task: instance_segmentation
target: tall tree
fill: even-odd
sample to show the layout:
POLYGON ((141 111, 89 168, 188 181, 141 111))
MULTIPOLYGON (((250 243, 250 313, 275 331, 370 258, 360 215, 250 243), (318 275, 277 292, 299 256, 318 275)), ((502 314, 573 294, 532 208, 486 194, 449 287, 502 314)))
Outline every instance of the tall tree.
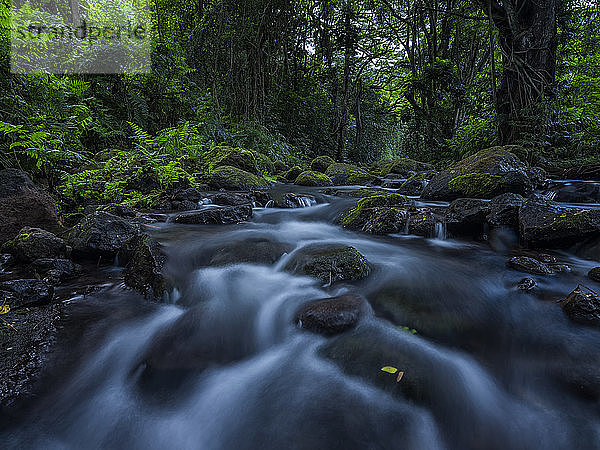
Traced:
POLYGON ((496 108, 498 116, 498 127, 500 142, 504 144, 518 142, 525 132, 531 129, 531 123, 527 116, 527 110, 536 104, 554 83, 556 70, 557 34, 557 16, 558 0, 477 0, 482 9, 492 20, 498 32, 499 43, 502 53, 503 70, 496 97, 496 108))

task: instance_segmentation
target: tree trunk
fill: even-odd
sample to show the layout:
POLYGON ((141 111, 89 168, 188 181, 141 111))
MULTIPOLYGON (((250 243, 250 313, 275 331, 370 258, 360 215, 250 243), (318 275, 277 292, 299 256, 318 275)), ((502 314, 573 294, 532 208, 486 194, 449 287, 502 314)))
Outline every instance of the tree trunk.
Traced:
POLYGON ((507 0, 500 2, 496 0, 477 0, 486 14, 490 14, 498 33, 499 43, 502 53, 503 70, 501 80, 496 95, 496 105, 499 137, 502 144, 516 143, 528 132, 532 130, 534 123, 527 110, 539 102, 543 95, 554 82, 555 74, 557 39, 557 27, 556 22, 557 0, 507 0))

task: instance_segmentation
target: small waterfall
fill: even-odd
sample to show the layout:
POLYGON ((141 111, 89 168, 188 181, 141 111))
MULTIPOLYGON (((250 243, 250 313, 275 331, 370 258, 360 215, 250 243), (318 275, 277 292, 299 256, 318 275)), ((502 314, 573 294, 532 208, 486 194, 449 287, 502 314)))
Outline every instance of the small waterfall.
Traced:
POLYGON ((434 238, 437 239, 442 240, 446 240, 447 238, 447 230, 446 223, 444 222, 436 222, 434 230, 434 238))
POLYGON ((313 206, 317 203, 315 199, 311 197, 301 196, 296 197, 296 198, 300 207, 304 208, 313 206))

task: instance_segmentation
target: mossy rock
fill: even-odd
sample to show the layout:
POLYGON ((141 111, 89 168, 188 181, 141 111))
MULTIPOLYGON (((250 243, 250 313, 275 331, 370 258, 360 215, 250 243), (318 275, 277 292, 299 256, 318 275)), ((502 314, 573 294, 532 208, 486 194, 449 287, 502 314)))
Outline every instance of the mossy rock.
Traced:
POLYGON ((275 160, 273 163, 274 168, 274 172, 273 173, 277 174, 281 174, 289 169, 287 165, 283 162, 279 160, 275 160))
POLYGON ((294 166, 287 170, 288 171, 282 173, 281 176, 283 179, 289 182, 294 182, 299 175, 304 171, 300 166, 294 166))
POLYGON ((528 198, 519 210, 519 228, 522 242, 531 247, 537 247, 554 248, 567 247, 576 243, 584 241, 588 238, 593 238, 600 235, 600 210, 586 209, 564 208, 560 204, 542 199, 528 198))
POLYGON ((526 196, 532 191, 532 183, 528 176, 526 167, 510 150, 512 146, 506 147, 495 147, 481 151, 459 162, 451 168, 443 171, 432 179, 425 188, 421 196, 425 199, 442 200, 453 200, 466 197, 489 199, 504 193, 511 192, 526 196))
POLYGON ((268 186, 269 184, 266 180, 253 174, 235 167, 229 166, 224 166, 215 168, 208 176, 207 182, 211 187, 216 189, 239 190, 251 188, 264 187, 268 186))
POLYGON ((325 174, 331 178, 334 185, 359 184, 367 183, 373 181, 375 177, 357 166, 343 163, 335 163, 328 166, 325 174))
POLYGON ((395 174, 403 176, 409 176, 410 172, 430 171, 434 169, 434 168, 431 164, 425 163, 408 158, 400 158, 384 162, 379 165, 379 174, 382 176, 386 176, 390 174, 395 174))
POLYGON ((331 157, 327 156, 319 156, 312 160, 310 167, 314 171, 325 173, 327 169, 330 165, 335 163, 335 162, 331 157))
POLYGON ((506 184, 505 180, 501 176, 488 173, 468 173, 470 174, 461 175, 454 178, 447 184, 451 191, 456 192, 463 196, 475 198, 491 198, 502 193, 505 184, 506 184))
POLYGON ((229 166, 257 175, 260 173, 259 165, 257 162, 257 156, 253 151, 245 149, 223 146, 217 146, 212 149, 203 157, 204 163, 203 168, 205 172, 211 172, 218 167, 229 166))
POLYGON ((382 191, 378 191, 366 188, 361 188, 351 192, 350 196, 360 198, 368 197, 382 194, 382 191))
POLYGON ((297 178, 293 183, 302 186, 332 186, 333 184, 331 179, 326 175, 318 172, 312 171, 303 171, 297 178))
POLYGON ((291 260, 285 265, 285 270, 289 272, 301 275, 307 275, 316 278, 324 283, 334 283, 338 281, 353 281, 363 279, 369 275, 371 268, 366 258, 362 255, 353 247, 340 244, 335 244, 327 245, 317 244, 302 248, 292 255, 291 260))
POLYGON ((410 206, 414 203, 403 195, 392 193, 379 193, 376 195, 371 195, 363 198, 358 202, 357 206, 346 213, 342 218, 341 222, 344 227, 355 229, 362 229, 368 221, 374 219, 373 215, 377 214, 381 211, 372 211, 373 208, 380 207, 406 207, 410 206))
POLYGON ((423 190, 427 184, 437 173, 432 171, 426 171, 412 174, 407 180, 402 183, 397 192, 407 195, 411 195, 416 196, 420 195, 423 190))

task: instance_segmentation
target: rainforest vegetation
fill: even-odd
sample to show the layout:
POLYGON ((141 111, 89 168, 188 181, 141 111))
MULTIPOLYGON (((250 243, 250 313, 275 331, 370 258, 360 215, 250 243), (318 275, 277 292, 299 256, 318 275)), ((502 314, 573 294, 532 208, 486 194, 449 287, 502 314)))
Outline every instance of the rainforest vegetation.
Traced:
MULTIPOLYGON (((308 1, 252 0, 154 0, 150 1, 151 72, 134 74, 48 74, 39 66, 36 74, 13 74, 10 70, 10 7, 4 0, 0 49, 0 167, 21 168, 60 199, 60 206, 67 215, 85 199, 98 202, 115 201, 137 206, 155 206, 161 191, 184 179, 193 184, 203 183, 212 168, 209 159, 225 147, 251 150, 260 163, 258 174, 273 182, 282 171, 324 155, 366 167, 376 161, 407 157, 442 167, 495 144, 518 144, 527 149, 529 162, 551 170, 598 162, 598 143, 600 136, 600 12, 598 3, 581 0, 508 1, 422 0, 312 0, 308 1)), ((44 19, 65 21, 75 15, 89 17, 103 13, 102 2, 57 2, 44 19)), ((107 55, 92 45, 82 45, 79 59, 84 69, 107 55)), ((13 18, 34 9, 35 0, 12 2, 13 18)))

